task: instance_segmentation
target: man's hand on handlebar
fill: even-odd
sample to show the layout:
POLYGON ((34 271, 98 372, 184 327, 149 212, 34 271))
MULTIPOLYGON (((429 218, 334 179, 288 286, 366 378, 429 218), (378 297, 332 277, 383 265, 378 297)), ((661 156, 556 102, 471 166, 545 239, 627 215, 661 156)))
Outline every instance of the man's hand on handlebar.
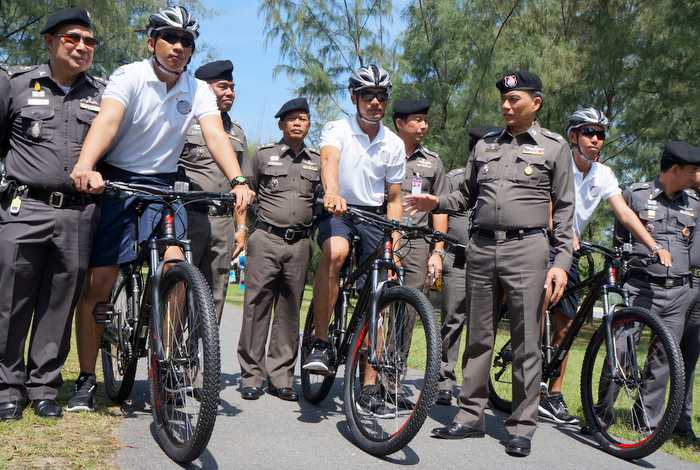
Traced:
POLYGON ((343 214, 347 211, 347 204, 344 198, 343 198, 337 194, 329 193, 325 193, 323 201, 324 205, 324 209, 335 216, 339 216, 343 214))
POLYGON ((431 212, 438 206, 438 197, 430 194, 421 194, 419 195, 408 195, 404 197, 404 210, 408 211, 409 215, 413 215, 417 212, 431 212))
POLYGON ((82 192, 86 192, 90 194, 101 194, 105 188, 105 184, 101 174, 91 168, 83 168, 76 165, 71 172, 70 176, 77 191, 82 192))

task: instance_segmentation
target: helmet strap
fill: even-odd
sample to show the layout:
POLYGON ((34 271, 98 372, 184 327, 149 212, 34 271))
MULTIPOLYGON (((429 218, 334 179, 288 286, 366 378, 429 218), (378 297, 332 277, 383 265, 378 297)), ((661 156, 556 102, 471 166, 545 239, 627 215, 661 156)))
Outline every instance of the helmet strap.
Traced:
POLYGON ((359 104, 356 104, 356 108, 358 119, 364 123, 371 125, 378 125, 381 121, 382 118, 376 119, 369 118, 364 116, 361 112, 359 106, 359 104))
POLYGON ((154 51, 153 55, 153 59, 157 69, 161 72, 167 76, 171 78, 176 78, 178 77, 185 71, 186 67, 181 71, 177 72, 173 71, 169 69, 159 62, 154 51))

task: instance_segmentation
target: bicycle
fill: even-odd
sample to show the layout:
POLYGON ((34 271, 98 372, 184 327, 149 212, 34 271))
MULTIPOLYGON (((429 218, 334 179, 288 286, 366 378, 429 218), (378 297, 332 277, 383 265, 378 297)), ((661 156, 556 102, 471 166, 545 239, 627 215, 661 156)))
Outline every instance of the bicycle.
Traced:
POLYGON ((136 260, 121 266, 118 279, 107 302, 98 304, 95 309, 96 323, 106 326, 100 342, 106 395, 118 404, 127 399, 133 386, 139 357, 148 357, 151 406, 155 426, 154 437, 163 451, 173 460, 180 463, 190 462, 198 457, 206 447, 213 431, 219 400, 220 358, 218 325, 210 289, 203 275, 191 262, 190 240, 178 240, 175 235, 174 220, 177 210, 173 204, 218 201, 232 204, 234 196, 227 193, 173 191, 148 185, 106 182, 106 190, 135 198, 139 218, 148 204, 160 204, 161 220, 145 242, 138 245, 136 260), (164 260, 162 254, 166 247, 177 246, 184 250, 185 260, 164 260))
MULTIPOLYGON (((355 265, 355 247, 351 245, 351 250, 340 273, 340 289, 329 326, 329 337, 332 361, 327 376, 301 369, 302 394, 306 401, 316 404, 322 401, 329 393, 340 365, 344 363, 344 410, 354 442, 363 450, 373 455, 384 456, 400 450, 410 442, 422 426, 436 397, 439 374, 441 344, 438 324, 429 300, 421 291, 401 286, 401 280, 388 280, 389 271, 400 272, 393 259, 392 232, 399 230, 409 237, 421 236, 458 243, 446 234, 425 228, 409 227, 375 214, 350 207, 347 215, 383 228, 383 238, 375 251, 351 273, 351 267, 355 265), (358 404, 364 382, 370 382, 378 386, 381 394, 381 402, 371 407, 358 404), (411 409, 401 409, 400 400, 409 395, 416 400, 411 409), (369 276, 356 297, 354 287, 359 278, 369 276), (413 355, 408 354, 411 343, 413 355)), ((315 340, 313 302, 306 318, 302 342, 302 364, 306 359, 315 340)))
MULTIPOLYGON (((632 263, 648 264, 657 261, 655 257, 633 254, 622 248, 612 250, 595 244, 581 242, 581 253, 587 256, 589 267, 593 267, 592 252, 604 257, 604 267, 580 283, 566 290, 564 295, 587 290, 571 326, 561 344, 557 346, 551 344, 550 317, 546 314, 542 342, 542 382, 559 376, 561 363, 587 320, 591 319, 596 301, 602 299, 603 309, 602 323, 596 330, 586 348, 581 375, 581 400, 587 426, 604 451, 626 460, 643 458, 656 451, 672 433, 679 416, 683 399, 684 377, 683 364, 678 345, 658 316, 644 309, 629 306, 628 294, 623 287, 632 263), (644 404, 645 379, 650 361, 664 359, 668 362, 670 373, 666 385, 667 395, 662 418, 654 429, 648 426, 648 414, 644 404), (619 294, 622 298, 622 304, 611 304, 610 294, 619 294)), ((494 408, 511 413, 510 391, 503 384, 510 383, 512 356, 509 338, 500 348, 493 359, 489 385, 489 399, 494 408)))

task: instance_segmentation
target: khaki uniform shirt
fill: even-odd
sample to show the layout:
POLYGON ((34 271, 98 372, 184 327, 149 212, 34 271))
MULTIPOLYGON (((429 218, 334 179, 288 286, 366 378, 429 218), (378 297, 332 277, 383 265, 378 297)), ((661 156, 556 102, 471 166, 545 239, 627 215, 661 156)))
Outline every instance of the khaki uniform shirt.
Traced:
MULTIPOLYGON (((423 146, 419 145, 411 155, 407 157, 405 176, 401 185, 402 195, 410 195, 413 191, 440 196, 447 193, 447 186, 445 177, 444 166, 438 154, 430 151, 423 146)), ((429 214, 424 212, 419 212, 410 217, 409 224, 415 226, 424 227, 429 224, 429 214)))
MULTIPOLYGON (((469 236, 469 210, 462 210, 464 211, 450 213, 448 217, 448 229, 447 234, 459 240, 463 244, 467 243, 469 236)), ((457 168, 459 169, 454 169, 447 173, 446 178, 447 180, 448 192, 457 191, 459 190, 459 186, 464 179, 465 168, 457 168)))
POLYGON ((263 222, 280 228, 310 226, 313 221, 315 200, 320 190, 320 156, 317 150, 304 147, 298 155, 294 155, 292 149, 282 142, 260 146, 254 155, 248 160, 244 174, 249 176, 251 189, 257 193, 257 217, 263 222))
POLYGON ((0 132, 7 133, 9 148, 6 159, 6 170, 9 177, 29 186, 51 191, 74 192, 73 182, 69 175, 78 159, 83 142, 89 128, 100 107, 101 94, 105 87, 105 82, 83 73, 66 94, 52 78, 49 64, 8 68, 10 80, 0 80, 0 96, 10 97, 5 111, 0 110, 0 132))
POLYGON ((532 228, 547 228, 551 201, 553 225, 553 245, 556 255, 553 265, 568 271, 572 259, 573 217, 575 200, 571 154, 568 146, 561 136, 542 127, 535 121, 528 131, 513 137, 507 130, 488 134, 477 142, 467 163, 464 180, 458 191, 439 198, 438 212, 450 212, 472 208, 472 222, 475 228, 487 230, 502 231, 532 228))
MULTIPOLYGON (((195 122, 188 131, 184 148, 179 163, 191 181, 191 189, 212 192, 228 192, 231 187, 229 181, 219 168, 206 145, 202 133, 200 125, 195 122)), ((222 113, 222 119, 224 123, 224 128, 227 133, 232 146, 236 154, 240 167, 243 168, 244 162, 247 158, 247 141, 244 133, 239 123, 230 119, 227 113, 222 113)))
MULTIPOLYGON (((652 276, 667 277, 676 277, 690 274, 690 248, 693 243, 695 230, 700 210, 700 202, 695 191, 690 190, 680 191, 672 200, 666 195, 658 178, 648 183, 635 183, 623 192, 623 197, 632 210, 636 213, 647 230, 657 243, 670 252, 672 257, 672 267, 667 268, 658 263, 654 263, 644 268, 631 266, 632 270, 638 269, 652 276)), ((633 237, 617 220, 615 226, 616 239, 620 242, 631 242, 633 253, 649 254, 647 247, 633 237)))

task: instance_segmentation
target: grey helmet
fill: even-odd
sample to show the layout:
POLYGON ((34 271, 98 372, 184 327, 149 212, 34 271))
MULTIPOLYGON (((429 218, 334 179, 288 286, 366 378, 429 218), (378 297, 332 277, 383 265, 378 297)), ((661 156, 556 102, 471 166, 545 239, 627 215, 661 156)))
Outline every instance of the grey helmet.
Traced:
POLYGON ((150 38, 155 37, 158 32, 167 29, 173 29, 182 30, 192 34, 196 40, 199 34, 199 25, 195 18, 191 15, 187 9, 181 6, 176 6, 163 9, 149 17, 147 33, 150 38))
POLYGON ((579 108, 569 116, 566 131, 567 137, 571 131, 580 127, 587 125, 597 125, 602 127, 607 130, 610 124, 608 119, 602 111, 592 107, 579 108))
POLYGON ((353 73, 349 79, 348 88, 353 92, 368 88, 383 88, 387 90, 387 94, 391 92, 392 85, 389 73, 377 65, 372 64, 368 66, 363 66, 353 73))

